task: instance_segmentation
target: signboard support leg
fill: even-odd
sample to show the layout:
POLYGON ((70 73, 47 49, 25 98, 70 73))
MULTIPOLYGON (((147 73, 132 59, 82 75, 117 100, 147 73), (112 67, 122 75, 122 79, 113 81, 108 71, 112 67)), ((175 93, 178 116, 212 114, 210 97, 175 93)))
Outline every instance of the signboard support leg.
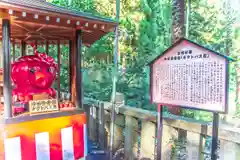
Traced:
POLYGON ((162 148, 161 150, 162 144, 162 140, 163 124, 163 114, 162 116, 163 112, 163 107, 160 103, 158 106, 158 116, 157 114, 158 118, 157 116, 158 121, 156 122, 158 122, 157 127, 157 160, 161 160, 161 152, 162 148))
POLYGON ((212 143, 211 158, 213 160, 217 160, 218 158, 218 136, 219 120, 219 114, 215 112, 213 114, 213 120, 212 135, 212 143))

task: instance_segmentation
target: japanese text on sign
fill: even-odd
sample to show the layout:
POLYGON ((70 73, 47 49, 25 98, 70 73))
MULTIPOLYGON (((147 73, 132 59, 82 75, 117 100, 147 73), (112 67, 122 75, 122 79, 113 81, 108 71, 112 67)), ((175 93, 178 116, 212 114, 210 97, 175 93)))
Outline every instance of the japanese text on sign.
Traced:
POLYGON ((56 99, 49 99, 47 100, 42 100, 30 101, 30 106, 29 104, 30 110, 30 114, 44 113, 47 112, 58 111, 59 109, 58 104, 56 99))
POLYGON ((165 53, 165 54, 153 63, 152 70, 152 99, 154 103, 162 104, 166 104, 178 106, 184 106, 192 108, 214 111, 225 112, 226 98, 226 59, 209 51, 205 49, 190 43, 185 44, 181 43, 165 53))

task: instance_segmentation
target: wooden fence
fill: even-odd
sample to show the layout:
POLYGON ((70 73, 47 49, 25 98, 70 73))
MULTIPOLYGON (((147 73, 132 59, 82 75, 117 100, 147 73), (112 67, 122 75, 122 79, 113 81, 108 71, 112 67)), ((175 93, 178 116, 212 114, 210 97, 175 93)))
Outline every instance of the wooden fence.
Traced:
MULTIPOLYGON (((155 159, 156 155, 155 149, 157 144, 156 133, 157 126, 156 121, 156 113, 149 111, 124 105, 119 108, 119 114, 117 114, 115 122, 114 147, 114 151, 124 148, 125 159, 129 160, 146 158, 151 160, 155 159)), ((173 160, 177 159, 186 160, 207 160, 210 152, 210 150, 206 149, 205 140, 211 136, 212 130, 211 124, 205 123, 199 121, 172 115, 166 114, 165 113, 164 118, 162 149, 162 160, 173 160)), ((102 149, 107 149, 110 135, 110 119, 112 103, 108 102, 102 102, 84 98, 84 106, 88 115, 88 131, 90 139, 98 141, 102 149)), ((220 144, 219 154, 220 160, 240 160, 240 128, 235 128, 222 124, 220 124, 219 132, 220 144)))

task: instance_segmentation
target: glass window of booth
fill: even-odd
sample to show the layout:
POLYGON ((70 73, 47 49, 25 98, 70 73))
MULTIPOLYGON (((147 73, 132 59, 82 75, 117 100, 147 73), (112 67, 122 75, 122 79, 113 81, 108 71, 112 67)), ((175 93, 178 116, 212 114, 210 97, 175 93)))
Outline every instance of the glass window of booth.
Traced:
MULTIPOLYGON (((89 47, 104 36, 114 30, 118 23, 114 19, 96 16, 87 13, 74 11, 51 4, 49 2, 41 1, 41 5, 35 0, 22 2, 18 0, 15 0, 14 3, 7 1, 2 2, 1 9, 1 40, 3 43, 0 49, 2 49, 0 56, 0 66, 3 70, 0 74, 3 78, 4 75, 2 91, 4 91, 3 96, 4 103, 0 110, 4 108, 4 119, 11 119, 12 116, 29 115, 57 112, 62 115, 67 113, 73 114, 76 112, 63 112, 59 113, 59 111, 77 109, 77 112, 83 108, 82 101, 83 97, 82 90, 82 61, 83 45, 89 47)), ((34 118, 39 117, 43 116, 34 116, 34 118)), ((57 114, 48 114, 52 116, 57 114)))
MULTIPOLYGON (((55 42, 42 44, 34 43, 30 44, 26 44, 25 53, 20 53, 23 52, 21 44, 12 42, 11 45, 11 61, 12 67, 11 71, 12 89, 12 113, 13 117, 19 116, 43 114, 56 112, 70 110, 75 110, 75 105, 71 100, 70 85, 71 81, 70 70, 71 69, 70 65, 70 44, 61 44, 59 40, 55 42)), ((3 68, 1 63, 0 76, 0 95, 1 99, 0 108, 0 113, 2 116, 4 112, 3 91, 3 68)), ((1 44, 0 47, 1 50, 1 44)))

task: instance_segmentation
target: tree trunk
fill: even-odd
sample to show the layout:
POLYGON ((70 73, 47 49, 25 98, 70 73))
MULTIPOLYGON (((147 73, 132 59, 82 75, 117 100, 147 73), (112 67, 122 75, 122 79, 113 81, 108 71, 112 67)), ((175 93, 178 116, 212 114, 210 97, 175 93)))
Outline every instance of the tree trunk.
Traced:
POLYGON ((184 14, 185 8, 185 0, 172 0, 173 4, 172 9, 172 42, 173 44, 181 38, 184 37, 185 33, 185 12, 184 14))
MULTIPOLYGON (((185 26, 184 24, 185 16, 184 12, 185 8, 185 0, 172 0, 173 3, 172 8, 172 44, 173 44, 181 38, 184 37, 185 33, 185 26)), ((178 115, 182 114, 180 108, 176 107, 168 107, 168 111, 173 114, 178 115)))

